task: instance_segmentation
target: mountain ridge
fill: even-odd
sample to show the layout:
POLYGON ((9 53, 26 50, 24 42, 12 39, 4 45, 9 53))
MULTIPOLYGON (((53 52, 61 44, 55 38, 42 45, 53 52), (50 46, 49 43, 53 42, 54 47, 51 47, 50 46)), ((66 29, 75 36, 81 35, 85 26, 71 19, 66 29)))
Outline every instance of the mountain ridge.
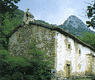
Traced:
POLYGON ((87 27, 83 22, 82 20, 81 20, 77 17, 73 15, 71 15, 71 17, 70 15, 68 19, 67 17, 67 20, 61 25, 58 26, 64 29, 64 30, 71 34, 75 35, 76 36, 80 36, 85 32, 94 32, 87 28, 87 27))

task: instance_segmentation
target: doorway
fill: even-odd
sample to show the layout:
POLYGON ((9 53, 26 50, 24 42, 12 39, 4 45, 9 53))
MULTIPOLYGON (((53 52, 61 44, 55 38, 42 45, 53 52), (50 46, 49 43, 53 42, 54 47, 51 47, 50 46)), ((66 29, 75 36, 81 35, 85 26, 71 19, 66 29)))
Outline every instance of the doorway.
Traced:
POLYGON ((66 66, 66 77, 69 78, 70 77, 71 67, 70 63, 67 63, 66 66))

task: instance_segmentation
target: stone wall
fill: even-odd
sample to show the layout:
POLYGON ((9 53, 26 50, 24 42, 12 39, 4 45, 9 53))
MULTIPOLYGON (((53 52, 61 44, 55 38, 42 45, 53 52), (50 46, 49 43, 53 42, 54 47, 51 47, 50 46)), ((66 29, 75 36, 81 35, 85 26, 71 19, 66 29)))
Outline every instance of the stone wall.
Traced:
POLYGON ((51 60, 54 61, 55 59, 54 60, 55 54, 55 33, 56 31, 51 30, 40 26, 32 25, 28 25, 26 26, 22 26, 22 27, 17 30, 19 31, 17 31, 10 37, 9 42, 9 50, 11 55, 13 55, 18 56, 23 55, 27 56, 27 51, 29 47, 30 44, 34 44, 33 45, 35 44, 37 48, 43 52, 45 52, 50 58, 51 56, 51 60))
POLYGON ((93 56, 92 63, 92 73, 95 77, 95 56, 93 56))

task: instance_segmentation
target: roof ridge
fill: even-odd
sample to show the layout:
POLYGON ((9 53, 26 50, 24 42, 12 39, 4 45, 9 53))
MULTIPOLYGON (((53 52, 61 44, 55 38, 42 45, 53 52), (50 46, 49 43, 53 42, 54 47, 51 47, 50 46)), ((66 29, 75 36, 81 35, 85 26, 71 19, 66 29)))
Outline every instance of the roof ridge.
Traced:
MULTIPOLYGON (((60 33, 66 35, 64 36, 68 36, 73 39, 77 42, 89 48, 94 51, 95 51, 95 48, 94 48, 88 44, 87 44, 76 37, 74 35, 70 34, 64 30, 64 29, 54 25, 49 25, 47 26, 46 24, 42 24, 34 22, 30 22, 29 25, 36 25, 42 27, 47 28, 51 30, 54 30, 60 32, 60 33), (54 28, 54 26, 55 26, 55 27, 54 28)), ((12 35, 13 34, 21 27, 26 26, 23 24, 19 25, 18 27, 14 28, 15 29, 8 34, 8 38, 10 38, 12 35)))

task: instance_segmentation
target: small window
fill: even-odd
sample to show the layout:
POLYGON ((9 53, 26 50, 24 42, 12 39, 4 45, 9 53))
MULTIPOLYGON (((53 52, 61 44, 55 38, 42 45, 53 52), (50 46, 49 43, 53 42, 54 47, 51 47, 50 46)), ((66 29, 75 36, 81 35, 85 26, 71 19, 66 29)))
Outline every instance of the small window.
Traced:
POLYGON ((81 50, 79 48, 79 55, 81 55, 81 50))
POLYGON ((69 43, 68 46, 69 50, 71 47, 69 43))
POLYGON ((66 66, 70 66, 70 64, 66 64, 66 66))
POLYGON ((69 49, 71 49, 71 46, 69 42, 67 45, 68 50, 69 49))

